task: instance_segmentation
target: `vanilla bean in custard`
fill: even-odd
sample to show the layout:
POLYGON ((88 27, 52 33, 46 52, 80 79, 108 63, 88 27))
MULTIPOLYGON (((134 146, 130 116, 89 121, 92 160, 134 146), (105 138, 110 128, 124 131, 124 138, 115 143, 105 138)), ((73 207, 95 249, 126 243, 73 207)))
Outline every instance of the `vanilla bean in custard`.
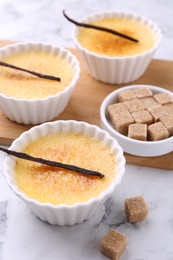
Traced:
POLYGON ((123 34, 119 32, 118 31, 103 27, 94 25, 93 24, 83 23, 78 22, 66 15, 65 11, 63 9, 63 14, 67 20, 71 22, 80 27, 82 27, 98 30, 113 34, 114 35, 121 37, 134 42, 138 42, 140 41, 128 35, 124 34, 123 34))
POLYGON ((0 66, 8 67, 9 68, 18 70, 29 73, 40 78, 51 80, 59 81, 60 83, 61 79, 59 77, 51 76, 53 75, 48 75, 40 73, 33 71, 23 68, 17 66, 1 61, 0 62, 0 66))
POLYGON ((1 147, 0 146, 0 151, 2 151, 6 153, 22 159, 31 161, 46 165, 55 167, 64 169, 75 172, 89 176, 95 176, 101 178, 105 177, 104 176, 102 173, 95 171, 90 170, 83 168, 78 167, 73 165, 65 164, 58 162, 48 160, 31 156, 25 153, 13 151, 13 150, 8 149, 1 147))

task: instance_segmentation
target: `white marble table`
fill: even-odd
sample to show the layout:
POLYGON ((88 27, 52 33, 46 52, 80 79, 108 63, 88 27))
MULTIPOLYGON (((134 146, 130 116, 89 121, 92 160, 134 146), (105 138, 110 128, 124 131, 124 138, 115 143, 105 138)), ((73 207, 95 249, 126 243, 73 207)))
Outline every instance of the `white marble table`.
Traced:
MULTIPOLYGON (((87 260, 108 259, 100 253, 99 246, 100 241, 111 226, 127 235, 130 240, 121 260, 173 260, 173 171, 170 171, 127 165, 126 172, 122 182, 118 187, 114 194, 92 219, 81 224, 63 227, 54 226, 44 223, 32 215, 27 207, 9 189, 2 175, 4 154, 0 153, 0 260, 87 260), (125 198, 138 195, 143 195, 147 202, 149 207, 149 214, 146 220, 136 224, 131 224, 125 221, 123 207, 125 198)), ((132 11, 147 16, 152 19, 161 27, 164 37, 161 45, 155 57, 162 59, 173 59, 173 25, 172 21, 173 9, 173 1, 165 0, 157 0, 143 1, 133 0, 128 1, 122 0, 109 0, 105 1, 93 0, 82 1, 76 0, 61 0, 57 1, 43 0, 32 0, 28 1, 24 0, 0 0, 0 38, 5 39, 25 41, 41 41, 67 47, 74 47, 70 33, 72 26, 62 17, 62 10, 64 9, 74 17, 79 18, 94 11, 109 10, 117 10, 132 11)))

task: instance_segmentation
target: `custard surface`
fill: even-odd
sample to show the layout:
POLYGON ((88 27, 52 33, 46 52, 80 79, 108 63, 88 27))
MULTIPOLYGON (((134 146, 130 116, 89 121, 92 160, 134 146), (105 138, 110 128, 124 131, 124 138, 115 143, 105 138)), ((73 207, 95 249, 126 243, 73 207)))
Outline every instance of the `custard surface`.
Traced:
POLYGON ((50 203, 55 205, 60 204, 64 204, 71 205, 78 202, 85 202, 91 198, 96 197, 108 187, 116 176, 116 172, 117 164, 116 166, 115 156, 112 155, 109 148, 103 145, 102 142, 98 141, 91 137, 86 137, 81 134, 65 133, 54 133, 56 134, 48 135, 45 137, 41 137, 27 146, 23 151, 33 156, 39 157, 50 160, 57 161, 67 164, 75 165, 79 167, 86 168, 92 170, 98 171, 105 175, 103 179, 88 176, 66 170, 56 168, 20 159, 16 159, 15 172, 15 177, 17 185, 21 191, 23 191, 28 197, 33 198, 43 203, 50 203))
POLYGON ((108 18, 104 19, 99 19, 91 23, 92 24, 112 29, 132 37, 140 41, 138 43, 130 41, 121 37, 114 35, 105 32, 92 29, 88 29, 84 28, 79 29, 78 40, 82 46, 90 51, 101 55, 112 56, 130 56, 143 53, 148 50, 152 48, 155 44, 156 38, 149 28, 141 23, 133 20, 129 20, 121 18, 108 18))
POLYGON ((3 61, 10 64, 30 70, 44 74, 55 76, 61 78, 61 82, 58 81, 39 78, 28 73, 0 66, 0 92, 7 96, 11 96, 20 99, 26 99, 45 98, 54 95, 60 91, 64 90, 70 83, 72 79, 73 75, 73 69, 71 65, 64 59, 57 55, 51 53, 47 51, 38 51, 31 50, 27 51, 21 51, 10 55, 1 59, 3 61))

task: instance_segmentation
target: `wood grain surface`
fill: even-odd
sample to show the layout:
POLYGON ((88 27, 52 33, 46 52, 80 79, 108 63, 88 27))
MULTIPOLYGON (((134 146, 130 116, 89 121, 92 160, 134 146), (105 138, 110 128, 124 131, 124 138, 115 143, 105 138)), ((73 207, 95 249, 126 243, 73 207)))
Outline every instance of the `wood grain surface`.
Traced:
MULTIPOLYGON (((63 119, 66 120, 71 119, 80 121, 84 121, 93 124, 100 126, 100 106, 104 98, 110 93, 116 89, 125 85, 111 85, 105 84, 95 80, 89 76, 86 72, 80 59, 79 55, 77 51, 73 49, 70 50, 76 55, 80 62, 81 68, 81 74, 78 83, 66 108, 62 114, 58 116, 55 120, 63 119)), ((152 60, 146 72, 142 77, 131 84, 148 84, 158 86, 173 91, 173 61, 157 60, 152 60)), ((0 112, 0 145, 10 145, 14 139, 15 139, 23 132, 27 130, 33 126, 29 125, 23 125, 15 123, 9 120, 0 112)), ((147 166, 156 168, 167 169, 173 169, 173 152, 166 155, 155 157, 141 157, 125 154, 126 159, 127 163, 136 165, 147 166)), ((4 46, 12 42, 8 41, 0 41, 0 47, 4 46)))

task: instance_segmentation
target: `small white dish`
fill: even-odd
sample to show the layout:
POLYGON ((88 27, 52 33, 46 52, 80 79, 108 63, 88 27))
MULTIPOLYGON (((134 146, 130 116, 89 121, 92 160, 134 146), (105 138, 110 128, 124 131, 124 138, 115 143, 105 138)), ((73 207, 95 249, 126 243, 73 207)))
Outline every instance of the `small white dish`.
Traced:
POLYGON ((172 92, 162 88, 154 86, 148 85, 130 85, 132 86, 128 86, 120 88, 114 91, 107 96, 102 103, 100 110, 101 123, 101 127, 114 137, 118 142, 125 152, 134 155, 139 156, 150 157, 163 155, 173 151, 173 136, 163 140, 157 141, 143 141, 135 140, 121 134, 114 129, 107 115, 107 107, 111 104, 116 103, 117 99, 117 95, 122 91, 129 89, 139 88, 142 87, 146 87, 150 88, 153 93, 167 93, 173 96, 172 92))
POLYGON ((71 120, 67 121, 60 120, 58 121, 45 123, 41 125, 33 127, 28 131, 24 132, 21 136, 14 141, 9 149, 19 152, 23 151, 28 144, 36 139, 41 136, 45 136, 50 133, 60 132, 59 131, 75 133, 82 133, 86 136, 91 136, 97 140, 102 141, 104 145, 110 148, 110 151, 115 158, 115 163, 117 164, 115 176, 110 186, 96 197, 90 198, 89 201, 76 203, 70 206, 65 204, 54 205, 50 203, 42 203, 35 199, 30 198, 18 188, 15 179, 15 174, 14 169, 16 161, 15 157, 8 155, 5 159, 4 175, 5 175, 8 184, 15 194, 27 204, 35 216, 39 217, 40 219, 49 223, 63 226, 64 225, 72 225, 76 223, 80 223, 85 220, 90 218, 99 207, 104 204, 106 200, 114 191, 116 187, 121 181, 125 171, 125 159, 123 155, 123 151, 115 139, 110 136, 107 132, 96 126, 88 124, 88 123, 71 120))

